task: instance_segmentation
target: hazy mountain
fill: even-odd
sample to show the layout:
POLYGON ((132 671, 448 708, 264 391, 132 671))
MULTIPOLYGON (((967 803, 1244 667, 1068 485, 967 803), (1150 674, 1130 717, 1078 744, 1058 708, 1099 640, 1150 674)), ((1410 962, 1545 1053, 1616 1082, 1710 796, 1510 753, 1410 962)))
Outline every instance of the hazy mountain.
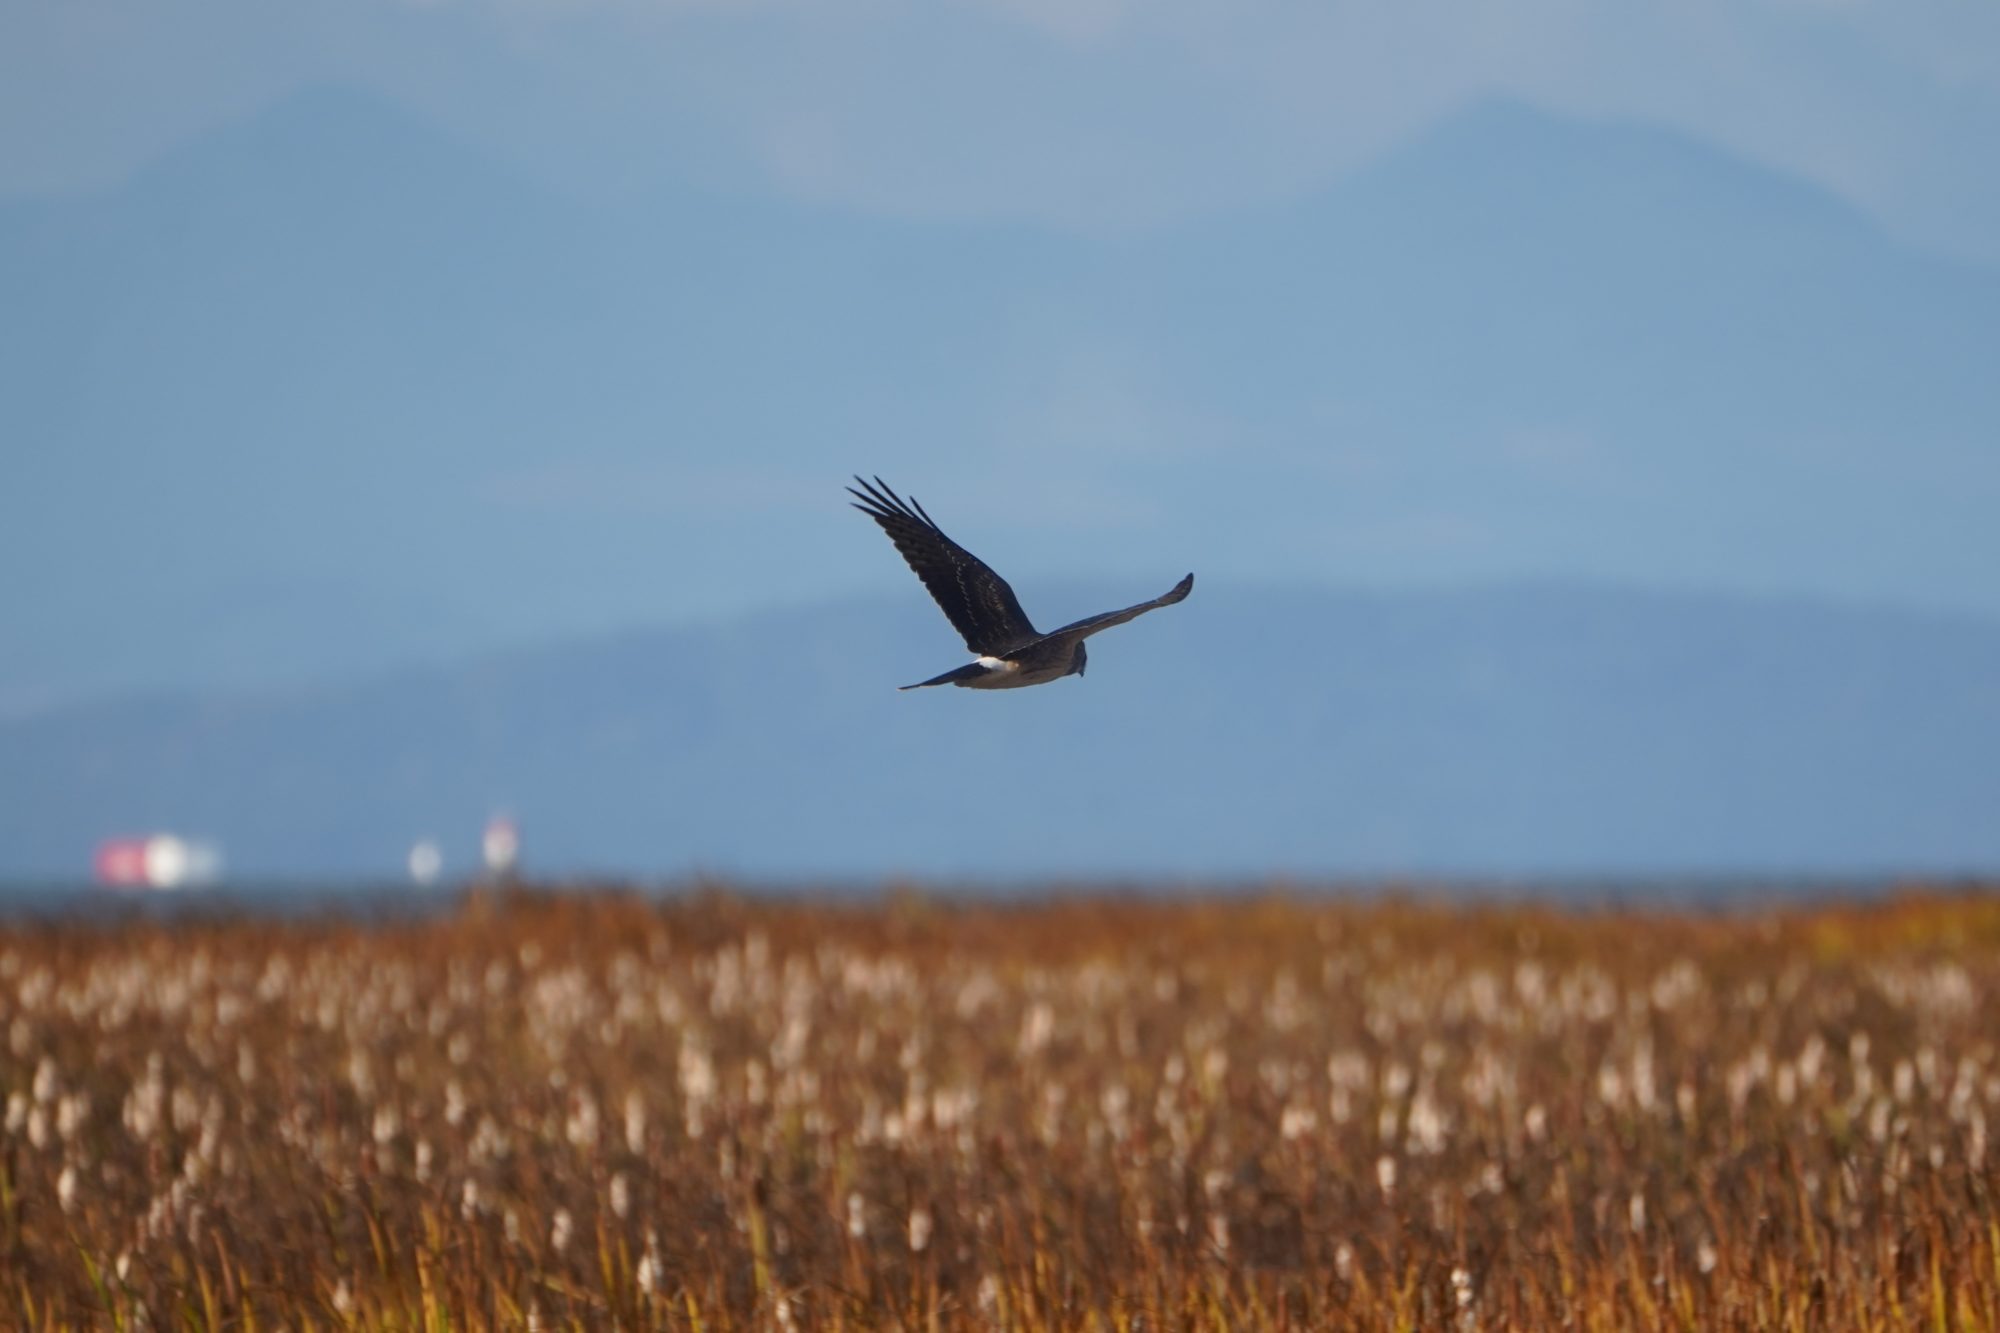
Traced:
POLYGON ((1999 279, 1899 249, 1828 197, 1668 134, 1484 104, 1361 174, 1283 206, 1170 230, 1113 238, 848 216, 750 196, 659 195, 607 204, 551 196, 390 107, 332 91, 298 100, 201 142, 116 190, 82 199, 0 203, 0 566, 0 716, 114 688, 297 683, 591 630, 828 597, 881 579, 884 555, 837 502, 847 471, 877 470, 924 496, 950 528, 1017 577, 1073 568, 1137 577, 1161 567, 1376 584, 1549 574, 1693 586, 1800 590, 2000 611, 1999 454, 1999 279))
MULTIPOLYGON (((899 598, 610 638, 331 689, 270 695, 163 698, 79 707, 0 727, 0 875, 79 875, 98 837, 164 827, 218 838, 243 873, 393 874, 413 839, 438 835, 464 870, 489 812, 517 813, 532 868, 670 873, 696 868, 782 875, 912 873, 972 875, 1442 871, 1488 873, 1865 872, 2000 868, 2000 624, 1804 603, 1536 586, 1389 596, 1203 582, 1189 601, 1095 640, 1088 676, 1022 692, 893 691, 961 660, 949 630, 913 585, 899 598)), ((1156 590, 1023 588, 1051 621, 1156 590)))

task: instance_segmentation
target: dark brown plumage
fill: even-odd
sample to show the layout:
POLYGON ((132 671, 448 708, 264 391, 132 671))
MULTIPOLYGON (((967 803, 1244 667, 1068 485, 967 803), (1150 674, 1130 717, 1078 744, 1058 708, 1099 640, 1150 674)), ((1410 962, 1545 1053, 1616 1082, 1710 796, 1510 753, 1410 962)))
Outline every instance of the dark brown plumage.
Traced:
POLYGON ((1083 674, 1087 661, 1084 638, 1157 608, 1184 600, 1191 590, 1194 575, 1189 574, 1169 592, 1147 602, 1080 620, 1045 635, 1035 630, 1008 584, 983 562, 948 537, 913 497, 906 501, 878 478, 872 483, 856 475, 860 489, 847 488, 856 498, 855 506, 881 526, 979 660, 903 690, 946 684, 982 689, 1011 688, 1043 683, 1071 674, 1083 674))

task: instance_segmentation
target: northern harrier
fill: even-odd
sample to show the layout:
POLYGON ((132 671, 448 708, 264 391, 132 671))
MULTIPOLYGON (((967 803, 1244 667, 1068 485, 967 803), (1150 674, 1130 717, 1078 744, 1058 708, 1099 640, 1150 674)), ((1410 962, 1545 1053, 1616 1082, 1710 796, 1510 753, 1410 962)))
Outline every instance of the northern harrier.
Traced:
POLYGON ((945 535, 913 497, 907 502, 877 478, 873 484, 857 476, 861 491, 849 486, 859 508, 883 528, 978 660, 903 689, 950 685, 979 689, 1013 688, 1045 683, 1073 673, 1082 676, 1086 663, 1086 637, 1187 597, 1194 581, 1191 572, 1165 595, 1124 609, 1089 617, 1045 634, 1033 628, 1008 584, 988 566, 945 535))

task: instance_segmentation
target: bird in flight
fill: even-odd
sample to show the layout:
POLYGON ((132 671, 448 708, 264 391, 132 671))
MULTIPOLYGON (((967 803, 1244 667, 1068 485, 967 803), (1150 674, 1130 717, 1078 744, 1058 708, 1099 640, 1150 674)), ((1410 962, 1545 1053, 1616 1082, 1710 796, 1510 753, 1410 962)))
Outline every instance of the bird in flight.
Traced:
POLYGON ((873 484, 856 475, 860 489, 846 488, 857 499, 854 505, 882 527, 978 660, 903 689, 950 685, 979 689, 1014 688, 1040 684, 1086 671, 1085 638, 1158 608, 1185 600, 1194 584, 1191 572, 1166 594, 1124 609, 1088 617, 1045 634, 1034 629, 1008 584, 983 562, 948 537, 913 498, 906 502, 877 477, 873 484))

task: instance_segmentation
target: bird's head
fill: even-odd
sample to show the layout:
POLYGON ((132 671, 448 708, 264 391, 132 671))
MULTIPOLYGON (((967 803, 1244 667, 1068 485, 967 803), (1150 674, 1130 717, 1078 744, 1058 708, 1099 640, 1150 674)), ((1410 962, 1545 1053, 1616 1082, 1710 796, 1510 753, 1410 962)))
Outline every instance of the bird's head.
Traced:
POLYGON ((1070 674, 1084 675, 1087 661, 1087 655, 1086 646, 1080 642, 1076 646, 1070 668, 1070 674))

